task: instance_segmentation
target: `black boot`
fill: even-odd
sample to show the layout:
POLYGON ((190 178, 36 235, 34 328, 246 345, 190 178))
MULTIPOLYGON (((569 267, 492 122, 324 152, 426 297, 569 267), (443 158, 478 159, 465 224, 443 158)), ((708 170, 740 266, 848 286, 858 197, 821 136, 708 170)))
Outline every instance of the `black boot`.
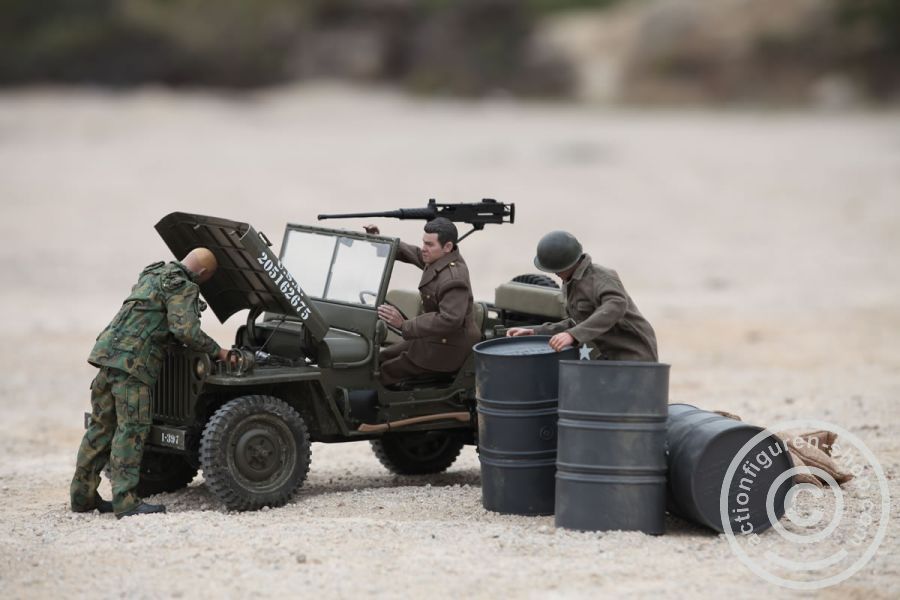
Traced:
POLYGON ((126 511, 120 514, 116 514, 116 518, 119 519, 131 516, 148 514, 161 513, 165 513, 166 509, 164 505, 157 505, 142 502, 134 508, 128 511, 126 511))
POLYGON ((91 512, 95 510, 102 514, 113 513, 113 507, 111 502, 103 499, 99 494, 95 494, 95 502, 94 506, 87 508, 71 509, 75 512, 83 513, 86 512, 91 512))
POLYGON ((112 513, 114 511, 113 506, 111 501, 105 500, 97 494, 96 499, 96 504, 95 508, 102 514, 112 513))

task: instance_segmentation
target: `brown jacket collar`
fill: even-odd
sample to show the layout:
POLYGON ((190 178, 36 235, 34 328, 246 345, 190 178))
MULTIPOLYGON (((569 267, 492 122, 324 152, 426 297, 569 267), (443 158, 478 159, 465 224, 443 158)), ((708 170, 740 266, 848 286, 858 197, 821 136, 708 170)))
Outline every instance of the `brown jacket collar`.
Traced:
POLYGON ((457 248, 442 257, 430 265, 432 269, 436 272, 441 270, 450 264, 451 262, 460 261, 461 259, 458 248, 457 248))
POLYGON ((426 267, 423 271, 419 287, 427 283, 436 277, 438 272, 442 270, 453 262, 462 260, 457 248, 437 260, 433 263, 426 265, 426 267))
POLYGON ((584 275, 587 270, 592 264, 592 260, 589 254, 584 253, 579 260, 580 261, 572 276, 569 280, 580 280, 584 275))

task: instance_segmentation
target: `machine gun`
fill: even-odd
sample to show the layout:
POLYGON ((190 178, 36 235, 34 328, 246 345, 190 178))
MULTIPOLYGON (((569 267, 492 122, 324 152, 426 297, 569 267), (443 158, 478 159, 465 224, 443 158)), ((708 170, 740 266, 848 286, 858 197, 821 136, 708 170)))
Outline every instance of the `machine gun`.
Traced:
POLYGON ((475 231, 483 230, 486 224, 493 224, 514 223, 515 211, 515 205, 502 203, 486 198, 477 203, 437 203, 435 199, 430 199, 426 208, 402 209, 380 212, 336 214, 318 214, 318 220, 342 218, 366 218, 375 217, 394 218, 404 220, 414 219, 430 221, 438 217, 443 217, 454 222, 463 222, 472 225, 472 229, 459 238, 460 241, 475 231))

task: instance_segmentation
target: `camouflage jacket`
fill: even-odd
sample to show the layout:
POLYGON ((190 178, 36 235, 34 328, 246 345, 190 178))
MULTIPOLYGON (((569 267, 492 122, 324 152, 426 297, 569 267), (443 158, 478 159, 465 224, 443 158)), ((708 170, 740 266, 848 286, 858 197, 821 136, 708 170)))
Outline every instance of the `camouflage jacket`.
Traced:
POLYGON ((556 323, 546 323, 534 329, 537 334, 556 334, 567 330, 580 345, 587 344, 592 347, 591 357, 612 360, 657 361, 657 344, 654 331, 650 324, 641 314, 633 301, 626 291, 618 275, 614 270, 593 264, 590 255, 584 254, 572 277, 564 283, 563 294, 569 318, 556 323))
POLYGON ((213 355, 219 351, 219 345, 201 330, 199 290, 196 276, 179 262, 157 262, 146 267, 115 317, 98 336, 88 360, 94 366, 109 366, 126 372, 149 385, 153 385, 159 374, 167 342, 173 338, 194 350, 213 355))

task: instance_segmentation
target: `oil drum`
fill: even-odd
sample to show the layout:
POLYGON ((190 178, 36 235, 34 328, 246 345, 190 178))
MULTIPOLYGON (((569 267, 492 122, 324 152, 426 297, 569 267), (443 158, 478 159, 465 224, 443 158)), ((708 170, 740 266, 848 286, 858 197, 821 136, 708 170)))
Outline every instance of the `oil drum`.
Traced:
MULTIPOLYGON (((668 508, 674 514, 722 533, 727 524, 723 522, 720 509, 720 495, 730 463, 741 453, 741 449, 764 429, 686 404, 672 404, 669 408, 667 428, 668 508)), ((781 474, 791 469, 793 465, 783 442, 773 434, 764 437, 745 453, 728 486, 728 503, 726 514, 731 522, 731 531, 747 533, 763 531, 772 525, 767 513, 766 502, 771 488, 781 474)), ((772 511, 777 519, 784 515, 786 496, 792 482, 789 476, 771 493, 772 511)))
POLYGON ((570 347, 558 353, 548 346, 549 336, 521 336, 488 340, 474 346, 476 374, 476 390, 478 421, 478 448, 481 467, 483 507, 501 513, 525 515, 550 515, 554 509, 554 475, 556 462, 558 377, 560 360, 577 358, 577 349, 570 347))
POLYGON ((556 483, 555 518, 556 526, 579 530, 633 530, 653 534, 663 534, 665 523, 665 436, 668 395, 669 364, 629 361, 562 361, 560 365, 559 400, 559 432, 556 483))

